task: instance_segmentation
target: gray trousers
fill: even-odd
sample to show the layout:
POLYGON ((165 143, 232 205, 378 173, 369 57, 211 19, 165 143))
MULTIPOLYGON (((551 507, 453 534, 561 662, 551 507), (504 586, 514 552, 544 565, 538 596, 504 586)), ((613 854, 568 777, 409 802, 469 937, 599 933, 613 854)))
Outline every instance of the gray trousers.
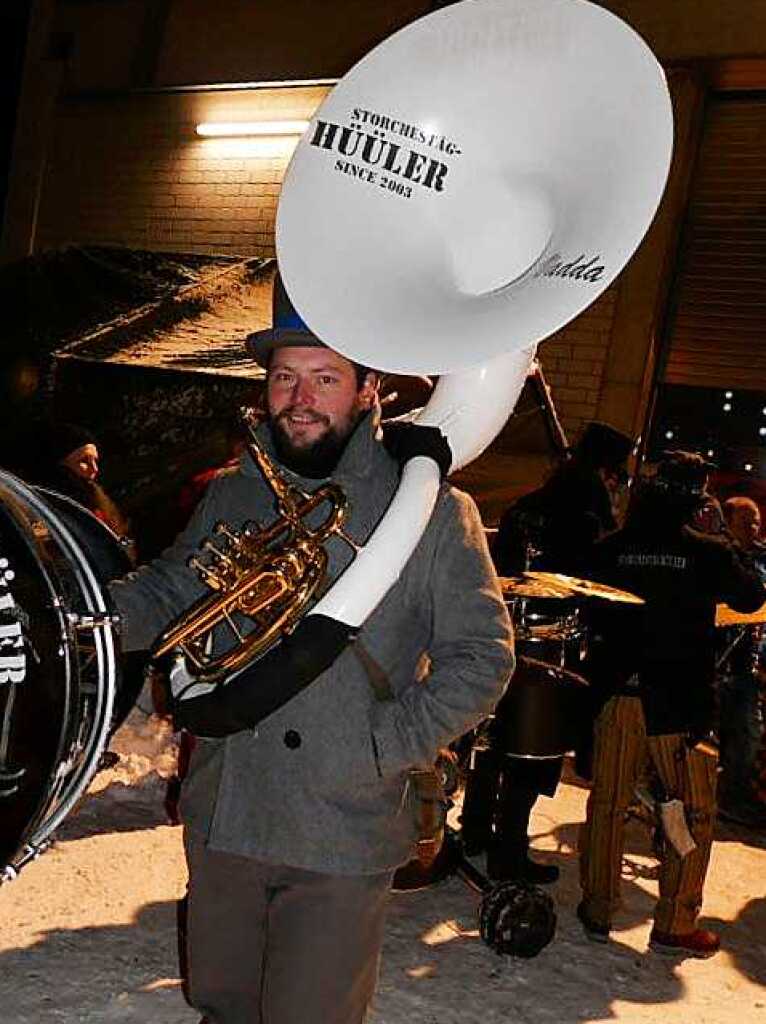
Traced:
POLYGON ((364 1021, 376 984, 391 873, 360 876, 331 876, 208 850, 201 836, 186 829, 185 843, 189 875, 187 952, 189 1001, 212 1024, 360 1024, 364 1021))

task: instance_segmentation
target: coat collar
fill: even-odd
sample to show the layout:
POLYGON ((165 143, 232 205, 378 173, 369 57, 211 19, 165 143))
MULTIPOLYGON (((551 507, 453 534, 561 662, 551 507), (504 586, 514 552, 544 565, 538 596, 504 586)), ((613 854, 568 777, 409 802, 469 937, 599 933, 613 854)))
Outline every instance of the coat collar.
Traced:
MULTIPOLYGON (((385 451, 379 426, 379 416, 375 409, 362 417, 353 432, 330 478, 342 486, 370 479, 381 469, 383 464, 391 461, 385 451)), ((268 424, 264 421, 257 428, 256 435, 269 456, 276 461, 281 471, 292 481, 305 490, 313 492, 324 480, 299 476, 278 462, 272 437, 268 424)), ((249 452, 245 452, 241 461, 241 470, 245 476, 260 476, 260 472, 249 452)))

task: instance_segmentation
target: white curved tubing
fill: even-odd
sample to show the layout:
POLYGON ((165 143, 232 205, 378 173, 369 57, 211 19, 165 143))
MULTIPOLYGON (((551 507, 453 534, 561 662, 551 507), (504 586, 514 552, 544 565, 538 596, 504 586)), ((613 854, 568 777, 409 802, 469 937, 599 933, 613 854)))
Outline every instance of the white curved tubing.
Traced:
POLYGON ((500 431, 512 413, 535 356, 537 345, 530 345, 504 354, 477 366, 441 377, 429 401, 415 421, 420 425, 439 427, 446 436, 453 454, 451 471, 456 471, 480 455, 500 431))
MULTIPOLYGON (((353 627, 360 627, 395 583, 423 534, 436 502, 440 484, 438 468, 431 458, 417 457, 405 463, 399 487, 387 511, 368 542, 345 572, 309 614, 322 614, 353 627)), ((481 366, 441 377, 429 402, 415 421, 420 425, 439 427, 448 439, 453 455, 452 470, 458 469, 478 456, 499 432, 513 410, 535 354, 533 347, 496 358, 481 366)))

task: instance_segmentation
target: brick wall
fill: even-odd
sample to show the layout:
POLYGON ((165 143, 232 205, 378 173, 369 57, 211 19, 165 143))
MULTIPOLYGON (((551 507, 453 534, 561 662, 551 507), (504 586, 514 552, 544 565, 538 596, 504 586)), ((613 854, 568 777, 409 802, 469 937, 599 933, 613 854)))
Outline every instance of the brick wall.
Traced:
MULTIPOLYGON (((233 93, 195 93, 147 94, 63 103, 56 120, 55 134, 46 174, 37 235, 38 249, 73 243, 114 244, 153 250, 264 256, 274 256, 274 221, 279 190, 289 157, 289 148, 270 156, 259 155, 250 140, 200 140, 193 132, 198 121, 309 117, 327 91, 324 87, 250 90, 233 93)), ((584 422, 595 417, 615 309, 616 286, 611 288, 594 306, 540 346, 541 361, 565 430, 574 441, 584 422)))
POLYGON ((567 326, 542 343, 538 354, 546 378, 551 387, 555 404, 570 442, 576 440, 584 423, 597 417, 602 380, 611 338, 615 312, 618 285, 613 285, 590 307, 567 326))
POLYGON ((274 256, 274 223, 278 192, 295 140, 202 139, 195 135, 195 124, 207 120, 308 119, 328 90, 322 87, 191 93, 149 94, 64 102, 56 117, 41 198, 36 241, 37 250, 74 243, 111 244, 154 250, 274 256))

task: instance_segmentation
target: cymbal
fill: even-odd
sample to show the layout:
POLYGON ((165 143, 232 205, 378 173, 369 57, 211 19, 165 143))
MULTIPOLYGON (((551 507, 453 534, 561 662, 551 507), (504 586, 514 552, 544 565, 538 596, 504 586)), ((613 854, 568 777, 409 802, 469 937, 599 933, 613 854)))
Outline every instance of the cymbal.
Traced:
POLYGON ((574 592, 568 588, 566 588, 559 584, 535 579, 528 579, 525 573, 523 576, 513 577, 500 577, 499 580, 503 594, 507 598, 563 599, 572 597, 574 592))
POLYGON ((600 583, 556 573, 529 571, 524 576, 536 581, 540 581, 571 593, 589 597, 593 597, 619 603, 636 604, 644 604, 645 600, 632 593, 600 583))
POLYGON ((722 627, 736 625, 757 624, 766 623, 766 602, 754 612, 750 613, 742 613, 736 611, 726 604, 721 603, 716 606, 716 613, 715 626, 722 627))

